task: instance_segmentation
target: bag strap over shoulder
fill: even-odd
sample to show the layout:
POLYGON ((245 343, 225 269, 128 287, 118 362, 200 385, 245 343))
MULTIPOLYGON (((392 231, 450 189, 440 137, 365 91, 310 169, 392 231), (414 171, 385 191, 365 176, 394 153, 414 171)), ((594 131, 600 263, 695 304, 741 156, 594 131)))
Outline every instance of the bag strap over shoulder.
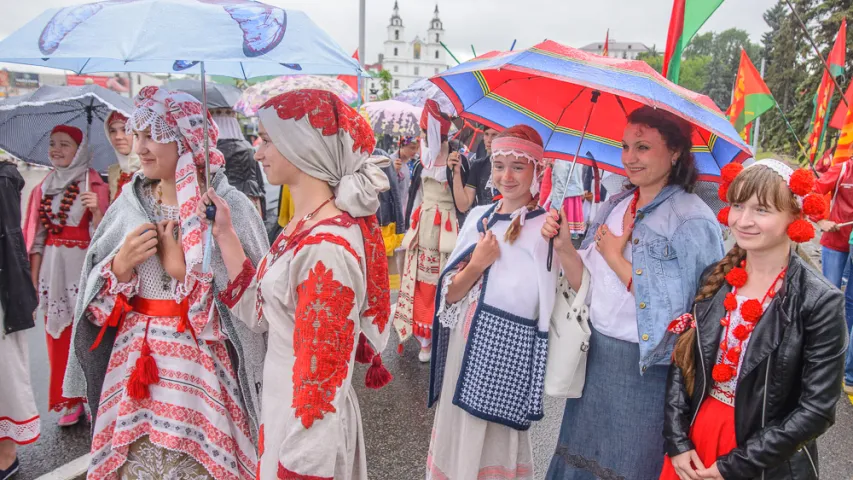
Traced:
POLYGON ((590 274, 588 269, 585 266, 583 269, 582 280, 581 285, 579 289, 576 293, 575 297, 572 303, 572 307, 579 309, 584 306, 585 302, 590 286, 590 274))

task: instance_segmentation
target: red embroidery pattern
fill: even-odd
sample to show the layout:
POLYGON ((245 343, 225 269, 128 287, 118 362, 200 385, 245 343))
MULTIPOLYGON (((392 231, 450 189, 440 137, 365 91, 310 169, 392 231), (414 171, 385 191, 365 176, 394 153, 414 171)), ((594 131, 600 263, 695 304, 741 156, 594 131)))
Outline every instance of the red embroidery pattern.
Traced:
POLYGON ((284 467, 279 463, 277 477, 280 480, 333 480, 333 477, 324 477, 304 475, 293 472, 289 470, 284 467))
POLYGON ((246 258, 243 264, 241 272, 233 280, 229 282, 225 290, 219 293, 219 298, 228 308, 233 308, 240 299, 247 288, 248 288, 256 274, 256 270, 250 259, 246 258))
POLYGON ((296 359, 293 368, 294 389, 292 405, 306 430, 317 420, 322 419, 326 413, 337 411, 332 404, 337 388, 341 386, 348 373, 349 362, 354 344, 354 322, 348 318, 354 304, 354 293, 352 289, 335 280, 332 271, 327 269, 321 260, 312 268, 307 277, 296 289, 297 299, 293 344, 296 359))
POLYGON ((388 263, 385 253, 385 247, 382 233, 375 215, 359 218, 358 222, 363 235, 367 270, 367 293, 368 307, 362 315, 373 318, 373 324, 377 326, 380 333, 384 332, 390 317, 390 293, 388 267, 388 263))
POLYGON ((305 89, 292 91, 276 96, 265 103, 261 108, 274 108, 279 117, 283 120, 293 119, 300 120, 307 115, 310 125, 317 130, 324 136, 331 136, 336 135, 342 130, 350 135, 353 142, 352 151, 370 155, 373 151, 375 144, 374 134, 368 122, 352 108, 339 99, 335 94, 320 90, 305 89))

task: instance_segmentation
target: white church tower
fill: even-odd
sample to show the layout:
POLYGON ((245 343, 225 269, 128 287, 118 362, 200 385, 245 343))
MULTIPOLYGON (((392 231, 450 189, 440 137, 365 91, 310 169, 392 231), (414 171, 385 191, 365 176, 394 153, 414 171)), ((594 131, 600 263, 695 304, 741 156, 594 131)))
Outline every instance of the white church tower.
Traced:
MULTIPOLYGON (((405 30, 399 11, 399 2, 395 1, 393 12, 387 27, 387 39, 384 43, 384 51, 379 60, 383 70, 388 70, 393 78, 391 87, 392 97, 419 79, 433 76, 447 69, 446 58, 446 52, 440 43, 445 41, 445 35, 437 4, 425 36, 416 34, 411 41, 406 41, 405 30)), ((381 86, 376 78, 368 80, 369 91, 381 93, 381 86)))

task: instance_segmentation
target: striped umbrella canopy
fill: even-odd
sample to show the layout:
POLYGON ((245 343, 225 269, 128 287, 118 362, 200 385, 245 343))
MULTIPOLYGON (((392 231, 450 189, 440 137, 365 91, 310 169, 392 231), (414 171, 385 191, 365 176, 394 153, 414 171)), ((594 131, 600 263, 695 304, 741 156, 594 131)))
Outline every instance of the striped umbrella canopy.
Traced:
POLYGON ((645 105, 667 110, 693 124, 693 151, 702 180, 719 180, 720 168, 731 162, 742 162, 753 154, 720 110, 710 98, 669 82, 643 61, 609 58, 589 53, 551 41, 546 41, 529 49, 480 57, 452 68, 430 79, 447 95, 460 115, 500 130, 518 124, 527 124, 537 130, 545 142, 545 157, 572 161, 577 151, 582 133, 587 128, 578 162, 589 165, 592 161, 582 157, 588 150, 602 169, 622 174, 621 142, 628 115, 634 110, 645 105))

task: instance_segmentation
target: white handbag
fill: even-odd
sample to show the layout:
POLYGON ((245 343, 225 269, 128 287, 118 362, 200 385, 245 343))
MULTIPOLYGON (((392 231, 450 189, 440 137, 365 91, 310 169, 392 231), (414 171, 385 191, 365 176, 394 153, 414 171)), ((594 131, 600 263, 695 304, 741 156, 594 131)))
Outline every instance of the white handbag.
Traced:
POLYGON ((589 309, 585 302, 590 285, 590 275, 588 270, 584 267, 581 286, 578 292, 572 290, 564 275, 557 289, 555 303, 550 322, 548 352, 544 384, 544 390, 547 395, 560 398, 580 398, 584 387, 588 352, 590 343, 589 309))

